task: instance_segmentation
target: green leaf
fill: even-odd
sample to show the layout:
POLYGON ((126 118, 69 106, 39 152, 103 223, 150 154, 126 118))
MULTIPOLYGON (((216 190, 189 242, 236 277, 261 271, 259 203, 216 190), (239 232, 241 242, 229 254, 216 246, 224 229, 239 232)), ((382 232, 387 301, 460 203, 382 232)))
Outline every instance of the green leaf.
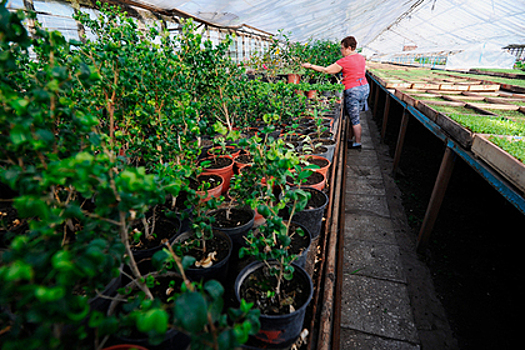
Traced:
POLYGON ((151 331, 155 331, 156 333, 163 334, 166 332, 168 324, 168 316, 167 312, 161 309, 152 309, 142 314, 137 318, 136 323, 137 329, 143 333, 147 333, 151 331))
POLYGON ((201 294, 196 292, 190 292, 182 295, 174 302, 174 314, 177 323, 187 331, 191 333, 196 333, 201 331, 207 323, 207 305, 205 300, 201 294))
POLYGON ((204 285, 204 290, 210 295, 212 299, 216 299, 220 298, 223 294, 224 293, 224 289, 223 287, 218 281, 214 280, 208 280, 204 285))

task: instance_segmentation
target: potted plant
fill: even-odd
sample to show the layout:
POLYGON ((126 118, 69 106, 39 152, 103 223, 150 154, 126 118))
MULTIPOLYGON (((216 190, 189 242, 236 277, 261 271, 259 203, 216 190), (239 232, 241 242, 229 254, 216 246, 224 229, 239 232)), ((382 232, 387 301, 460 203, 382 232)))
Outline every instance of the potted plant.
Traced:
MULTIPOLYGON (((253 256, 257 261, 247 266, 237 277, 235 284, 235 293, 238 298, 247 298, 261 310, 261 330, 252 340, 272 345, 287 346, 291 345, 301 331, 305 308, 311 297, 312 290, 310 278, 301 267, 292 263, 297 259, 297 255, 290 252, 290 245, 293 239, 311 235, 307 231, 300 228, 292 230, 293 225, 290 220, 285 223, 278 213, 289 202, 293 202, 293 208, 301 209, 307 202, 307 193, 296 191, 277 199, 273 192, 274 186, 282 190, 287 190, 286 177, 294 174, 289 170, 299 163, 296 153, 288 149, 282 140, 267 139, 261 144, 256 142, 250 143, 250 151, 254 156, 254 164, 251 168, 257 169, 267 180, 265 185, 260 187, 260 192, 256 191, 252 192, 251 202, 265 218, 265 223, 247 233, 247 246, 241 248, 238 256, 242 258, 248 255, 253 256), (303 291, 303 295, 290 298, 290 289, 303 291), (274 319, 279 319, 279 327, 290 327, 286 329, 276 329, 274 319), (296 281, 299 285, 291 285, 289 281, 296 281)), ((304 246, 302 251, 309 248, 304 246)))
MULTIPOLYGON (((258 260, 245 267, 239 274, 235 282, 235 294, 238 299, 243 298, 254 303, 255 307, 261 310, 261 329, 252 339, 255 344, 263 344, 282 347, 290 346, 298 337, 302 329, 306 307, 310 301, 313 294, 313 286, 310 277, 301 266, 292 263, 297 259, 297 255, 290 253, 290 244, 294 235, 303 234, 308 234, 300 228, 292 232, 291 228, 294 224, 288 220, 285 224, 275 211, 282 205, 272 208, 261 204, 260 209, 266 219, 266 223, 258 227, 258 232, 248 233, 248 246, 241 249, 241 257, 245 254, 251 254, 258 260), (295 297, 290 297, 292 292, 295 297)), ((305 199, 299 199, 299 192, 295 192, 294 204, 305 199)))

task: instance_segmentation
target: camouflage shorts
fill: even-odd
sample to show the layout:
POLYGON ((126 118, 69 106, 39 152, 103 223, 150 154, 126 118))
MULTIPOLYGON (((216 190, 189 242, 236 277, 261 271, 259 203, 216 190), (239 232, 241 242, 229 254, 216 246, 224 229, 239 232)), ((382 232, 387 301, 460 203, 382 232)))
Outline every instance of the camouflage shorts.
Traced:
POLYGON ((356 125, 360 124, 360 111, 364 110, 367 105, 366 101, 369 95, 370 89, 368 84, 364 85, 358 86, 345 90, 344 93, 345 109, 347 114, 349 115, 350 121, 352 125, 356 125))

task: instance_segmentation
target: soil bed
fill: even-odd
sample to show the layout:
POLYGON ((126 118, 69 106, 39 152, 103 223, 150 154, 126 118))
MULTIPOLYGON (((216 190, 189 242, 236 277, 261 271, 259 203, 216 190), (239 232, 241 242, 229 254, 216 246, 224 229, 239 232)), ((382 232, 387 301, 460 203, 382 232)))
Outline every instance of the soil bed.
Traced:
POLYGON ((214 227, 221 228, 232 228, 244 225, 250 221, 254 217, 250 212, 243 210, 232 208, 229 215, 229 219, 227 216, 227 209, 221 210, 216 211, 213 215, 215 219, 214 227))

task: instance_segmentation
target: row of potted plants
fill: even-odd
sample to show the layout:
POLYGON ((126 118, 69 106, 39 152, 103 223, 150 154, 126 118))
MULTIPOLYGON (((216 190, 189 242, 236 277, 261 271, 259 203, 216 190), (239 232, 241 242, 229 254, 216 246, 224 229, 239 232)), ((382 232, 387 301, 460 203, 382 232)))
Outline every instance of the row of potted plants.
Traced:
POLYGON ((322 110, 295 93, 294 87, 282 82, 267 83, 246 78, 243 69, 227 59, 228 39, 214 48, 198 34, 192 21, 182 22, 182 32, 175 38, 151 28, 141 33, 134 22, 116 7, 99 4, 101 15, 96 19, 80 13, 76 19, 97 36, 98 41, 68 42, 57 32, 49 32, 37 27, 31 38, 23 26, 24 15, 0 7, 1 91, 1 151, 0 182, 2 186, 0 246, 1 314, 0 338, 5 348, 101 348, 120 343, 130 343, 151 349, 157 346, 203 349, 231 349, 249 340, 286 346, 297 338, 312 291, 310 278, 302 268, 309 243, 321 230, 318 222, 301 221, 301 215, 310 220, 323 211, 328 199, 322 191, 303 187, 311 176, 331 161, 314 165, 313 156, 300 156, 297 149, 313 154, 324 132, 331 132, 332 122, 321 118, 322 110), (292 320, 292 330, 272 329, 274 316, 283 313, 292 320), (304 115, 311 118, 299 146, 290 142, 304 115), (230 259, 254 260, 241 274, 231 268, 230 259), (245 165, 233 170, 235 159, 245 156, 245 165), (215 174, 223 160, 230 168, 224 173, 215 174), (229 147, 235 147, 238 155, 220 155, 229 147), (234 290, 237 300, 228 300, 229 290, 234 290), (30 59, 30 48, 38 59, 30 59))

